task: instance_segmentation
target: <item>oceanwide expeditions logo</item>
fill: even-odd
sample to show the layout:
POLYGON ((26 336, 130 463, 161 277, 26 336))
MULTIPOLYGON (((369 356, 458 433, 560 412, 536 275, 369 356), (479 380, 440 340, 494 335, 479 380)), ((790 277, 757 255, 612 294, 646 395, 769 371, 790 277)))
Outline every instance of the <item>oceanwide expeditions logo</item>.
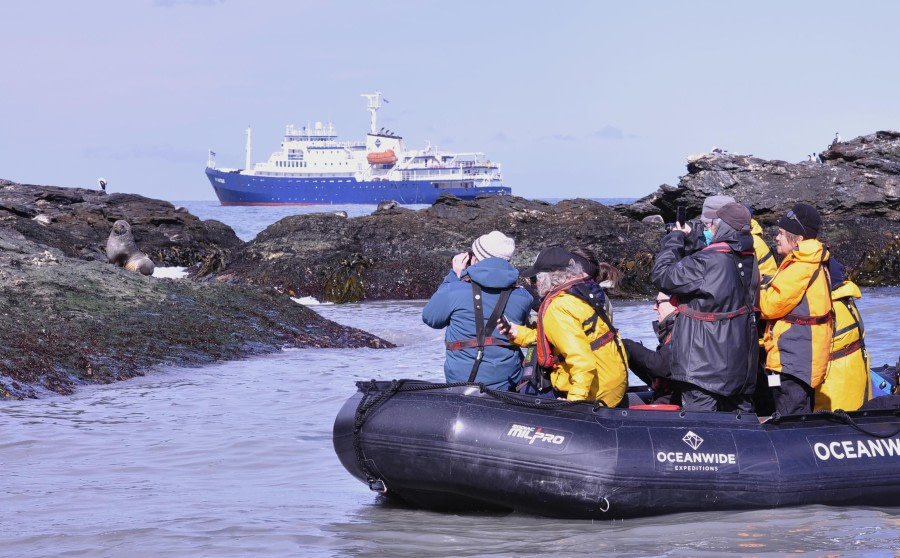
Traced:
POLYGON ((828 463, 836 465, 851 462, 890 458, 896 459, 900 458, 900 438, 895 437, 889 438, 873 438, 863 437, 849 440, 845 439, 839 440, 822 436, 808 438, 809 442, 817 460, 823 464, 828 463))
POLYGON ((663 470, 693 472, 717 472, 732 469, 737 471, 737 457, 732 440, 729 436, 726 442, 720 441, 712 446, 708 444, 701 449, 705 441, 703 437, 693 431, 689 431, 681 437, 681 442, 685 445, 672 447, 671 436, 667 436, 663 439, 654 438, 655 457, 658 470, 663 470))
POLYGON ((500 438, 508 441, 552 449, 563 449, 571 436, 570 432, 550 430, 544 428, 514 423, 509 424, 506 433, 500 438))

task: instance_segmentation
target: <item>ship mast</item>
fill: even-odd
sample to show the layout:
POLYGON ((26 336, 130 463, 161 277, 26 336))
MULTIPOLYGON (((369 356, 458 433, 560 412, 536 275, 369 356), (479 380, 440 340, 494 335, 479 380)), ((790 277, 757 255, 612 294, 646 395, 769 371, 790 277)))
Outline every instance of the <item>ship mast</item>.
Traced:
POLYGON ((371 115, 371 134, 377 134, 376 118, 376 114, 381 105, 380 101, 381 99, 381 91, 376 91, 371 94, 360 94, 368 99, 368 104, 367 109, 371 115))
POLYGON ((247 137, 246 144, 246 153, 245 170, 249 172, 251 169, 251 129, 249 126, 246 130, 247 137))

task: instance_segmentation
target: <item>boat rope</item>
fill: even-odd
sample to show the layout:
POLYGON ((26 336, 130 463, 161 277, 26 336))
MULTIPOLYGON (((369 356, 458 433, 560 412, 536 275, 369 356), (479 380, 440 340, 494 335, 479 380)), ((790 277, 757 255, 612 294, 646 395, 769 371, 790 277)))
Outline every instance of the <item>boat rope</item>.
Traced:
POLYGON ((374 378, 367 386, 356 410, 353 430, 354 438, 353 444, 355 454, 360 470, 365 476, 371 490, 385 493, 387 488, 383 481, 377 477, 368 465, 362 452, 360 432, 367 414, 381 405, 395 393, 402 384, 396 380, 392 381, 388 389, 384 391, 379 390, 374 378), (379 392, 375 396, 371 397, 374 392, 379 392))
MULTIPOLYGON (((845 411, 841 410, 831 411, 823 410, 816 413, 816 414, 836 419, 837 421, 842 422, 863 433, 872 437, 884 439, 893 437, 900 434, 900 428, 896 429, 893 433, 885 434, 881 434, 869 431, 857 424, 845 411)), ((895 416, 900 416, 900 411, 895 411, 891 414, 895 416)))
MULTIPOLYGON (((848 415, 845 411, 839 409, 835 411, 822 410, 815 413, 815 416, 829 418, 848 425, 862 433, 877 438, 892 438, 900 433, 900 428, 891 433, 885 434, 878 433, 867 430, 855 422, 852 417, 848 415)), ((776 411, 766 422, 766 424, 777 424, 786 417, 776 411)), ((900 416, 900 410, 891 412, 895 417, 900 416)))
POLYGON ((571 406, 573 402, 562 400, 537 397, 523 402, 521 396, 517 396, 510 392, 488 389, 481 384, 483 393, 493 398, 506 403, 517 406, 536 409, 556 409, 571 406))
POLYGON ((399 391, 416 391, 434 389, 441 389, 469 385, 465 383, 445 384, 417 384, 407 385, 408 380, 392 380, 385 390, 380 389, 376 380, 372 379, 368 382, 358 382, 357 386, 363 394, 355 413, 354 427, 353 432, 354 438, 353 442, 354 450, 358 465, 362 473, 366 476, 366 480, 371 490, 383 493, 387 493, 387 488, 383 480, 378 477, 368 464, 363 453, 360 432, 369 415, 399 391))

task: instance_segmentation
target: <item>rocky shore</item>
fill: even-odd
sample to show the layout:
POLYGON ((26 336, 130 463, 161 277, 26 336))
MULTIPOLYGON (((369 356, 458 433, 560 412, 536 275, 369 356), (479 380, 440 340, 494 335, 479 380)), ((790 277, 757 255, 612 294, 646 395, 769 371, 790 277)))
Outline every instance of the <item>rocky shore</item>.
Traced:
POLYGON ((497 228, 517 240, 516 266, 526 267, 546 245, 588 246, 625 274, 614 296, 641 297, 655 293, 648 276, 666 223, 673 220, 678 204, 697 216, 706 196, 725 193, 753 207, 770 243, 774 243, 777 219, 799 200, 814 204, 826 222, 821 236, 857 283, 866 286, 900 286, 900 132, 879 132, 827 147, 816 162, 789 163, 718 151, 689 157, 686 175, 632 204, 610 207, 583 198, 552 204, 515 197, 487 197, 469 201, 443 196, 431 207, 416 212, 388 202, 369 216, 351 218, 330 212, 291 216, 271 225, 250 242, 242 243, 228 226, 215 220, 203 221, 170 203, 128 194, 109 194, 95 190, 26 185, 0 181, 0 398, 36 397, 45 391, 67 393, 80 383, 110 381, 131 377, 159 364, 200 364, 293 346, 386 347, 389 343, 357 330, 340 326, 291 301, 288 294, 338 302, 384 299, 423 299, 429 297, 445 275, 453 254, 466 250, 476 236, 497 228), (192 272, 189 280, 158 279, 128 272, 107 263, 104 245, 115 220, 129 221, 137 245, 159 266, 186 266, 192 272))
POLYGON ((391 347, 389 343, 367 333, 331 322, 273 289, 148 277, 106 263, 103 247, 115 219, 127 219, 134 223, 140 246, 163 265, 194 265, 199 267, 241 243, 230 228, 220 223, 201 220, 165 202, 127 195, 106 196, 98 192, 5 183, 0 183, 0 399, 36 397, 49 393, 69 394, 76 386, 88 383, 105 383, 141 375, 156 365, 197 365, 279 350, 283 347, 391 347))

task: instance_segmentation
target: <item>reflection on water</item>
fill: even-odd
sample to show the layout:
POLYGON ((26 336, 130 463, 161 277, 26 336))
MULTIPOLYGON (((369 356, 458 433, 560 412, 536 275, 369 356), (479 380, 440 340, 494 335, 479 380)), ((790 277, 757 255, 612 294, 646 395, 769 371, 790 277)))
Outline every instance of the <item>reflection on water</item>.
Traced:
MULTIPOLYGON (((329 318, 375 333, 401 345, 393 350, 290 350, 273 355, 199 368, 167 368, 127 382, 81 389, 73 396, 0 404, 0 556, 124 556, 511 556, 580 555, 586 551, 623 556, 662 556, 781 555, 805 552, 814 555, 894 556, 900 536, 897 510, 813 507, 723 513, 695 513, 618 521, 565 521, 514 514, 441 514, 404 508, 384 501, 342 469, 331 445, 331 425, 340 407, 360 380, 400 378, 442 379, 443 333, 421 323, 421 301, 314 307, 329 318)), ((874 363, 896 361, 899 290, 868 292, 860 304, 866 323, 874 363)), ((625 335, 656 345, 649 324, 654 317, 650 302, 617 302, 615 319, 625 335)))

